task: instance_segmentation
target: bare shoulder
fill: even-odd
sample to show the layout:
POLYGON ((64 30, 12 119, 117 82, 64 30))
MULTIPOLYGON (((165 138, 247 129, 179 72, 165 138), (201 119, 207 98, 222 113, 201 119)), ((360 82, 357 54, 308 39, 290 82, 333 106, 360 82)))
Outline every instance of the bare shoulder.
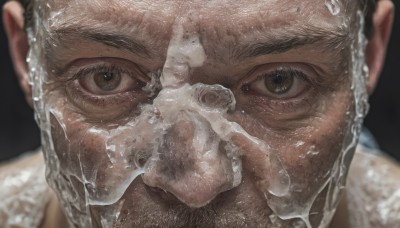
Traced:
POLYGON ((6 227, 38 227, 42 219, 44 210, 48 201, 48 192, 49 190, 45 180, 45 168, 41 151, 36 152, 28 154, 11 161, 0 163, 0 224, 6 225, 6 227))
POLYGON ((346 189, 346 196, 350 219, 351 227, 372 227, 376 228, 383 227, 399 227, 400 221, 400 164, 381 153, 362 147, 358 147, 351 166, 346 189))
POLYGON ((43 163, 43 156, 42 156, 40 151, 36 151, 34 152, 28 152, 28 153, 21 156, 13 159, 9 161, 1 162, 0 163, 0 178, 6 178, 4 177, 9 175, 3 175, 6 174, 10 174, 18 172, 24 167, 35 165, 40 165, 40 163, 43 163))

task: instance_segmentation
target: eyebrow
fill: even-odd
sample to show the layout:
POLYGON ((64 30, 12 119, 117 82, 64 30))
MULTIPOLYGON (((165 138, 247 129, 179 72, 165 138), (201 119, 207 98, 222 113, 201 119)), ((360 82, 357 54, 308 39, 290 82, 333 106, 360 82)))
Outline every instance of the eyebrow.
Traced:
MULTIPOLYGON (((315 27, 308 25, 295 28, 281 28, 269 31, 261 30, 255 31, 260 34, 260 39, 267 40, 260 42, 255 42, 251 44, 233 44, 233 48, 230 48, 231 58, 238 60, 243 60, 247 58, 252 58, 265 55, 278 54, 284 53, 291 50, 316 43, 322 48, 322 51, 331 51, 349 44, 350 39, 349 32, 343 29, 330 29, 315 27)), ((77 36, 88 40, 92 40, 118 49, 124 49, 136 55, 149 59, 152 57, 151 53, 142 43, 131 36, 104 31, 102 28, 94 28, 78 25, 73 25, 56 29, 51 32, 51 40, 46 42, 46 50, 51 50, 54 42, 61 42, 65 39, 72 36, 77 36)))
POLYGON ((349 44, 350 37, 347 31, 338 29, 339 30, 330 30, 308 26, 310 27, 307 27, 288 30, 281 29, 277 32, 266 35, 265 42, 257 42, 255 43, 233 48, 232 55, 233 58, 241 60, 247 58, 255 57, 265 55, 278 54, 286 52, 290 50, 317 43, 321 47, 323 51, 338 49, 349 44))
POLYGON ((136 55, 147 58, 151 58, 151 53, 141 42, 130 36, 118 34, 109 33, 102 31, 98 31, 95 29, 77 26, 72 26, 74 27, 62 28, 57 29, 51 32, 52 39, 50 41, 46 42, 46 46, 50 48, 51 46, 51 42, 62 42, 62 40, 69 36, 76 36, 80 37, 84 39, 90 40, 101 43, 105 45, 113 47, 119 49, 124 49, 136 55))

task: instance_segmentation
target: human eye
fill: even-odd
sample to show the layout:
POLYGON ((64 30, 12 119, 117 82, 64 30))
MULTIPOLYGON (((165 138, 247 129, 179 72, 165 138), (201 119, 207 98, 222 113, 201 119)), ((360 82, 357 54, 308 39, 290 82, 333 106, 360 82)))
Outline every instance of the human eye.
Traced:
POLYGON ((275 63, 273 64, 267 64, 254 69, 242 84, 241 89, 243 93, 247 98, 248 103, 247 106, 253 106, 260 107, 264 112, 268 112, 273 114, 278 113, 284 113, 285 115, 298 113, 301 110, 305 110, 304 108, 309 105, 310 101, 317 90, 317 81, 318 75, 312 68, 304 64, 296 63, 275 63))
POLYGON ((117 60, 99 59, 101 60, 86 61, 77 64, 68 71, 67 76, 69 78, 66 84, 66 92, 68 97, 72 102, 81 112, 89 117, 102 120, 115 118, 129 111, 133 111, 139 103, 144 102, 148 99, 148 95, 143 89, 150 80, 135 64, 122 60, 117 60))
POLYGON ((310 87, 310 81, 306 73, 301 70, 287 66, 279 66, 279 67, 265 70, 261 72, 257 75, 255 80, 248 83, 242 88, 245 92, 253 93, 253 94, 267 97, 271 99, 289 99, 297 96, 310 87))
POLYGON ((94 95, 104 96, 122 93, 129 91, 136 91, 141 89, 147 84, 133 75, 131 71, 125 69, 118 66, 114 64, 101 64, 80 70, 76 75, 77 80, 80 86, 88 92, 94 95))

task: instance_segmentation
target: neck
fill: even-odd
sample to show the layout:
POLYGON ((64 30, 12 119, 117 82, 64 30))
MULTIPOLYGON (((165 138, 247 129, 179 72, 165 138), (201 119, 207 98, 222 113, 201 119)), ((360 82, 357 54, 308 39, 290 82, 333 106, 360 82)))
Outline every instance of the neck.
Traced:
POLYGON ((336 210, 336 212, 334 216, 330 225, 330 228, 350 228, 349 218, 349 214, 347 202, 346 191, 345 191, 339 204, 336 210))
POLYGON ((69 228, 68 223, 62 211, 57 198, 53 192, 52 190, 51 192, 51 196, 44 215, 42 223, 40 227, 43 228, 52 228, 56 227, 61 228, 69 228))

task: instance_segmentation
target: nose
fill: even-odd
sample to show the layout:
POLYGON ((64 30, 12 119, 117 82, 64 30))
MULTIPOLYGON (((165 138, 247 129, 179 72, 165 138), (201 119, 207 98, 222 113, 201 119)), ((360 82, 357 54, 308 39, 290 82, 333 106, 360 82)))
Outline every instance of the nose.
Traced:
POLYGON ((159 148, 158 155, 148 163, 143 179, 144 183, 152 187, 158 187, 173 194, 181 201, 190 207, 197 208, 207 205, 211 201, 220 193, 235 187, 240 183, 241 176, 241 170, 237 168, 240 162, 232 153, 224 148, 226 146, 212 130, 208 122, 202 119, 194 113, 184 112, 180 112, 178 118, 181 119, 168 129, 159 148))

